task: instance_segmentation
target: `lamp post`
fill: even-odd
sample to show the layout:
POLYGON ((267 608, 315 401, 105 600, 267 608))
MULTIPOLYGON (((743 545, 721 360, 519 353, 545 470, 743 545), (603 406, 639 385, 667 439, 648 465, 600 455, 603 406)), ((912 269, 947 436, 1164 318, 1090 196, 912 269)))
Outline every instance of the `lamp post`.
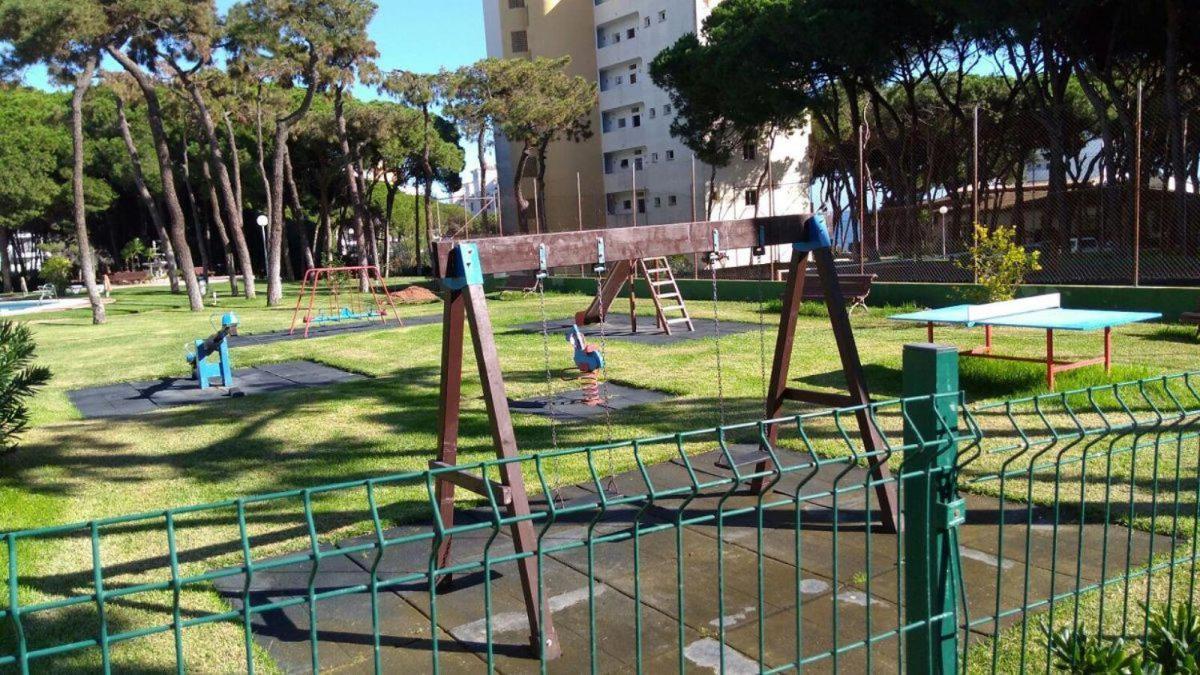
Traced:
POLYGON ((266 230, 269 223, 269 218, 264 214, 259 214, 257 217, 256 222, 259 226, 262 234, 264 257, 264 274, 266 274, 269 264, 268 260, 267 239, 266 230))
POLYGON ((941 223, 942 254, 943 259, 947 257, 947 243, 945 221, 945 217, 949 209, 945 204, 939 207, 938 211, 940 215, 941 223))

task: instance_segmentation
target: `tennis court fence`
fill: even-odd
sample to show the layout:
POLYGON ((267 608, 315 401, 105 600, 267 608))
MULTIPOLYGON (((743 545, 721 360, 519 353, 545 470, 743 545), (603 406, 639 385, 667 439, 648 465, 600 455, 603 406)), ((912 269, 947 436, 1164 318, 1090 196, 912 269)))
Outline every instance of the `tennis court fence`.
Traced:
MULTIPOLYGON (((441 468, 0 535, 0 670, 22 672, 57 669, 126 670, 262 669, 274 662, 286 670, 489 671, 773 672, 796 669, 930 672, 1043 670, 1058 657, 1043 634, 1046 626, 1142 640, 1150 629, 1146 610, 1195 599, 1200 452, 1200 373, 1188 373, 972 406, 957 386, 957 353, 925 345, 905 348, 905 397, 873 404, 518 457, 528 485, 541 492, 528 516, 537 534, 536 551, 514 550, 503 490, 464 508, 452 525, 440 517, 435 490, 441 468), (517 569, 523 560, 535 561, 538 604, 554 624, 562 654, 554 661, 539 660, 527 645, 545 643, 548 621, 531 637, 517 569), (901 506, 903 532, 889 534, 879 522, 879 495, 890 491, 901 506), (865 417, 880 431, 880 445, 870 448, 857 434, 856 418, 865 417), (449 540, 452 555, 441 564, 436 551, 449 540), (757 494, 747 488, 759 476, 766 484, 757 494), (765 452, 772 465, 754 472, 765 452), (873 458, 891 471, 869 470, 873 458)), ((501 460, 468 466, 482 480, 497 480, 501 460)))

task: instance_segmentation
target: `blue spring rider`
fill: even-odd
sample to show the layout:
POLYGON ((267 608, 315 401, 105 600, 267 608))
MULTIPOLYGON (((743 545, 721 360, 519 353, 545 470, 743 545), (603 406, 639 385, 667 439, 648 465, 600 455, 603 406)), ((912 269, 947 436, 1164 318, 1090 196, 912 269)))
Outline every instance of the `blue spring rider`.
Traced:
POLYGON ((216 377, 221 377, 221 386, 228 388, 233 386, 232 364, 227 337, 238 335, 239 318, 232 311, 221 316, 221 327, 208 338, 194 340, 194 351, 186 355, 187 362, 193 366, 193 379, 197 380, 201 389, 206 389, 211 386, 210 379, 216 377), (218 354, 218 360, 214 362, 207 360, 211 354, 218 354))
POLYGON ((588 343, 577 325, 572 325, 566 334, 566 341, 572 345, 574 363, 580 372, 579 381, 583 398, 579 401, 588 406, 598 406, 604 403, 599 384, 599 371, 604 368, 604 357, 596 345, 588 343))

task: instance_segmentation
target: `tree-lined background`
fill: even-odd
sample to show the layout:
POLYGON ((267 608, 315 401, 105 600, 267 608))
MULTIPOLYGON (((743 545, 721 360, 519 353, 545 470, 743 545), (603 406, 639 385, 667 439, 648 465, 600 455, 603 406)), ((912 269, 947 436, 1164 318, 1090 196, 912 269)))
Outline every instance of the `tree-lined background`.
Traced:
POLYGON ((700 36, 687 36, 660 55, 651 68, 656 83, 671 93, 681 114, 673 127, 704 162, 722 164, 745 140, 812 123, 813 207, 830 213, 851 266, 891 279, 918 281, 971 281, 971 273, 955 264, 971 243, 974 224, 1012 226, 1025 246, 1042 250, 1043 269, 1034 281, 1110 283, 1195 283, 1200 280, 1200 208, 1195 191, 1200 182, 1200 43, 1191 36, 1200 21, 1200 4, 1178 0, 1012 0, 986 3, 939 0, 726 0, 715 7, 700 36))
MULTIPOLYGON (((222 15, 211 0, 0 0, 0 133, 5 140, 0 155, 0 251, 9 240, 30 242, 86 285, 97 324, 106 320, 96 275, 144 263, 153 243, 165 256, 171 290, 187 294, 192 310, 203 309, 202 274, 228 274, 228 292, 254 298, 255 280, 265 278, 267 305, 282 301, 283 283, 313 266, 377 264, 385 273, 420 272, 428 262, 422 254, 442 215, 434 194, 460 190, 467 146, 484 168, 493 129, 502 129, 530 158, 543 159, 550 141, 584 136, 596 91, 589 82, 563 74, 564 60, 486 61, 439 74, 378 70, 377 48, 366 32, 377 6, 368 0, 244 0, 222 15), (45 65, 63 91, 40 91, 19 84, 24 68, 45 65), (375 94, 367 101, 353 94, 364 90, 375 94)), ((47 277, 19 253, 3 257, 3 290, 47 277)), ((525 201, 521 222, 535 206, 525 201)))

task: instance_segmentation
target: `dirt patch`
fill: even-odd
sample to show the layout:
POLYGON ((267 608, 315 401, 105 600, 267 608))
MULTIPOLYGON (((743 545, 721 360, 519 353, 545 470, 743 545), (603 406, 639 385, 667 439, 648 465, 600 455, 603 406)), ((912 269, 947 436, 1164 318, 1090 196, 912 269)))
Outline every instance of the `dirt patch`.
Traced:
POLYGON ((440 301, 439 296, 424 287, 413 285, 398 291, 392 292, 391 297, 394 302, 402 304, 422 304, 440 301))

